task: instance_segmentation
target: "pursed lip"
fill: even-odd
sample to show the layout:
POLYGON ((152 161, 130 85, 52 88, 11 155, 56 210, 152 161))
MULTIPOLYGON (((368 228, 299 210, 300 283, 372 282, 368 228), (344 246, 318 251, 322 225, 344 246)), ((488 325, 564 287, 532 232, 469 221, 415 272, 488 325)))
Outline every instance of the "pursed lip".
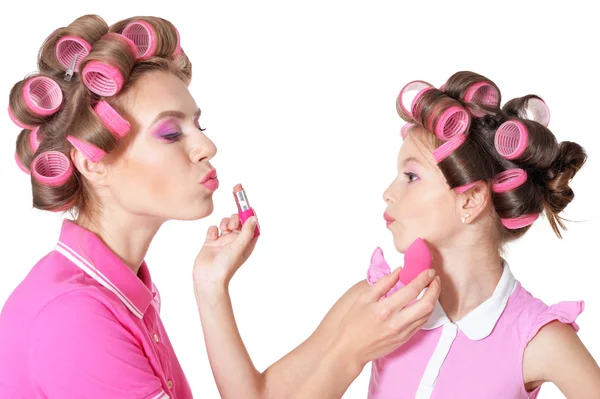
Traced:
POLYGON ((386 222, 387 227, 388 226, 393 222, 396 220, 390 216, 387 212, 384 212, 384 218, 386 222))
POLYGON ((209 172, 208 172, 200 182, 202 184, 206 183, 208 180, 217 178, 217 174, 216 169, 213 169, 209 172))

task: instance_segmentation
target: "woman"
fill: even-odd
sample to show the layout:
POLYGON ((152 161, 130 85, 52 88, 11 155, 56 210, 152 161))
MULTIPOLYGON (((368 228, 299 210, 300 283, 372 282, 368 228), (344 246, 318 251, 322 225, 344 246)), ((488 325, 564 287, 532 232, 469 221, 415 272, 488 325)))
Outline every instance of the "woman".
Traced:
MULTIPOLYGON (((31 174, 34 207, 46 211, 75 211, 77 219, 64 221, 56 248, 39 261, 6 302, 0 316, 0 398, 190 398, 192 394, 159 315, 160 299, 144 258, 150 244, 161 225, 168 220, 196 220, 210 215, 213 209, 212 195, 220 184, 211 162, 217 149, 201 128, 200 111, 187 88, 191 78, 191 64, 180 45, 178 32, 170 22, 156 17, 133 17, 109 26, 99 16, 87 15, 52 33, 42 45, 38 62, 39 74, 30 75, 15 85, 10 95, 9 115, 23 129, 18 138, 15 158, 22 171, 31 174)), ((323 321, 327 335, 313 337, 320 349, 332 342, 319 356, 307 356, 302 346, 270 369, 263 392, 280 392, 310 376, 313 380, 297 393, 303 398, 337 395, 351 383, 358 366, 390 352, 417 331, 430 315, 440 287, 433 273, 420 275, 409 287, 384 300, 377 300, 397 282, 399 270, 373 287, 353 288, 323 321), (410 308, 402 309, 429 285, 428 293, 410 308), (322 383, 330 378, 332 372, 336 382, 322 383), (349 299, 358 298, 348 310, 349 299)), ((244 261, 256 241, 252 237, 254 217, 240 235, 225 229, 217 239, 214 228, 194 267, 197 292, 206 292, 200 287, 215 286, 203 278, 214 278, 216 270, 231 270, 244 261)), ((209 347, 210 352, 227 348, 209 347)))
MULTIPOLYGON (((414 81, 404 87, 397 101, 398 114, 409 123, 402 130, 403 141, 397 160, 397 176, 382 195, 387 207, 384 217, 398 251, 403 254, 418 236, 425 239, 433 254, 433 268, 441 278, 443 288, 431 317, 406 344, 374 361, 368 395, 371 399, 426 398, 536 398, 543 382, 553 382, 568 398, 598 398, 600 390, 600 368, 578 337, 575 319, 583 310, 583 301, 562 302, 549 306, 527 292, 515 278, 501 254, 506 243, 520 239, 543 212, 559 238, 564 224, 560 214, 575 196, 568 184, 587 159, 584 149, 570 140, 559 143, 548 128, 550 111, 541 98, 531 95, 510 100, 501 107, 501 92, 494 82, 476 73, 464 71, 455 73, 439 90, 424 81, 414 81)), ((201 254, 208 254, 195 267, 203 282, 197 284, 198 301, 213 371, 224 398, 242 397, 249 387, 255 387, 253 397, 260 397, 261 388, 269 379, 253 368, 236 329, 227 289, 230 277, 242 262, 215 262, 209 255, 214 240, 210 237, 201 254), (232 376, 228 368, 247 370, 232 376), (215 352, 212 348, 229 348, 215 352)), ((378 248, 373 254, 366 280, 352 289, 358 291, 389 277, 390 270, 381 252, 378 248)), ((308 360, 326 346, 327 338, 336 336, 323 324, 297 351, 304 351, 308 360)), ((310 373, 314 365, 307 362, 303 378, 308 384, 327 383, 319 373, 310 373)), ((240 226, 236 217, 222 221, 221 230, 227 232, 240 226)), ((347 374, 356 376, 363 364, 349 362, 347 374)), ((297 386, 290 384, 288 390, 269 397, 286 397, 296 392, 297 386)), ((351 291, 338 306, 342 308, 351 307, 351 291)), ((403 287, 399 281, 389 292, 403 287)), ((208 236, 217 233, 214 226, 208 236)))

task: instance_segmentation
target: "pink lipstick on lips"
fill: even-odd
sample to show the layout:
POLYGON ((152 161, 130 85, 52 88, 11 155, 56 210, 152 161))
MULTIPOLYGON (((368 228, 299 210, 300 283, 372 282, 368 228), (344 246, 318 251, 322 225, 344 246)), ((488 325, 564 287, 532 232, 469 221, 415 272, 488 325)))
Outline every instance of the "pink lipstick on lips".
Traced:
POLYGON ((219 186, 219 181, 217 177, 217 173, 215 168, 205 175, 206 176, 202 179, 201 184, 203 185, 207 188, 212 191, 215 191, 219 186))
POLYGON ((386 211, 384 214, 384 218, 386 221, 386 226, 388 226, 393 222, 396 220, 390 216, 386 211))

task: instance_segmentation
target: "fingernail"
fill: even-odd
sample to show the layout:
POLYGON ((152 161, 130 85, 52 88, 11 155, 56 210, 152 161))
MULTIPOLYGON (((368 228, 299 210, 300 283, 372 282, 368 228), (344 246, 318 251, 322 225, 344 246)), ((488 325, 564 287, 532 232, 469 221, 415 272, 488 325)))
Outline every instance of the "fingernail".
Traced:
POLYGON ((440 284, 441 284, 441 280, 439 276, 436 276, 436 281, 440 284))
POLYGON ((428 272, 428 276, 429 278, 433 278, 435 275, 435 271, 434 269, 430 269, 428 272))

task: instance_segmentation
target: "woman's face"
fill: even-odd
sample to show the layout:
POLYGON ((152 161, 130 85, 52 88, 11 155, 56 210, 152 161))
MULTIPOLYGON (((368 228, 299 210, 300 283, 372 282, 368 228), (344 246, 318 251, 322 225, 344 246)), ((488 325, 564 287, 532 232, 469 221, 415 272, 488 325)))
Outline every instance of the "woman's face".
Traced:
POLYGON ((162 220, 195 220, 209 215, 213 209, 212 195, 219 185, 216 178, 206 180, 214 169, 210 162, 217 150, 214 144, 201 130, 200 110, 183 82, 171 73, 155 71, 143 75, 128 92, 124 93, 119 99, 132 126, 129 141, 121 153, 117 153, 113 162, 108 163, 107 187, 115 201, 127 211, 136 215, 157 217, 162 220))
POLYGON ((386 216, 388 228, 392 232, 396 249, 402 254, 414 240, 420 237, 438 247, 442 247, 451 244, 456 238, 458 230, 461 226, 456 194, 451 190, 433 157, 433 145, 425 137, 432 134, 421 128, 413 127, 403 143, 400 150, 397 163, 398 175, 384 193, 383 198, 387 202, 386 216))

